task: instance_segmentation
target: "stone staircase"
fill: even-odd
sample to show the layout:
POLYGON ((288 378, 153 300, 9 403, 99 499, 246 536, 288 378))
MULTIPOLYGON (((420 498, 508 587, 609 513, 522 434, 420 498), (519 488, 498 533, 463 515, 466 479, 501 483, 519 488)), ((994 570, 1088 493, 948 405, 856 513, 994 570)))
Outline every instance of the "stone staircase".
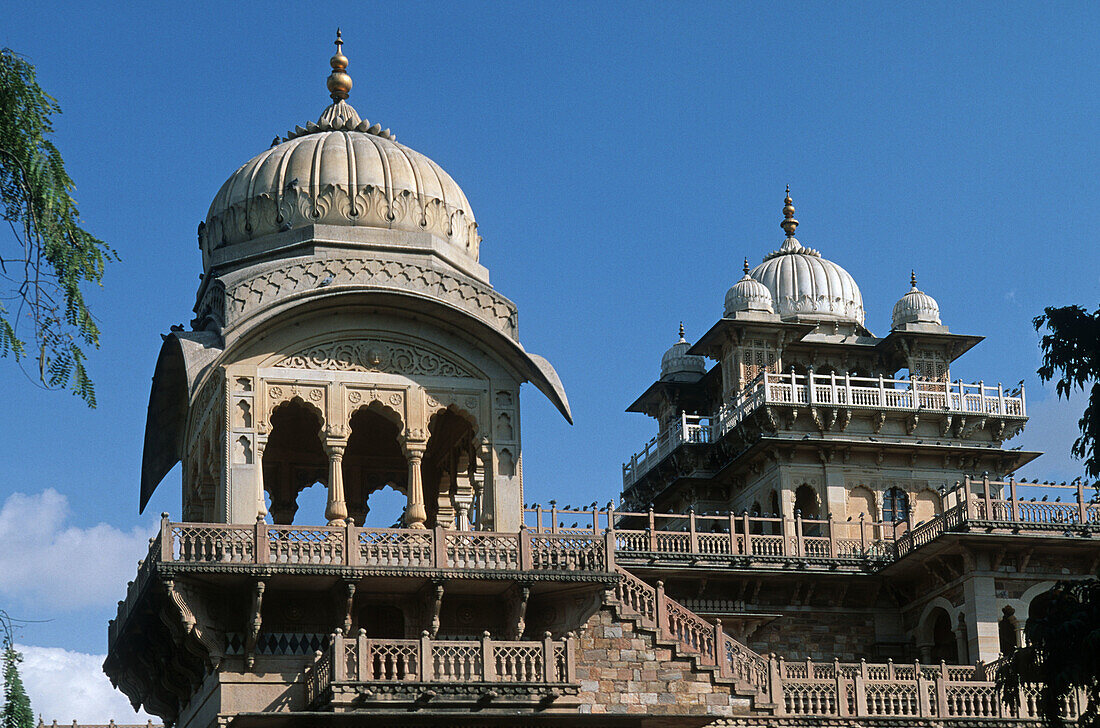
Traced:
POLYGON ((621 578, 615 588, 612 604, 619 618, 632 622, 636 628, 654 635, 658 645, 671 649, 674 655, 690 659, 695 672, 709 673, 713 683, 726 688, 735 696, 751 699, 754 712, 773 714, 776 708, 771 695, 771 669, 769 660, 725 633, 720 621, 712 624, 666 595, 661 582, 655 588, 617 565, 614 570, 621 578))

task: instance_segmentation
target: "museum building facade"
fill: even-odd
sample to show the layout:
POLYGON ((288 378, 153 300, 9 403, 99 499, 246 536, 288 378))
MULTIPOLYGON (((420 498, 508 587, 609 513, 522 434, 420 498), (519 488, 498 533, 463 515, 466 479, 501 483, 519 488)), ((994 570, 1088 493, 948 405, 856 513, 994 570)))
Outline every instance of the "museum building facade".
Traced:
POLYGON ((1027 723, 1036 721, 1036 690, 1024 688, 1018 709, 1002 704, 991 681, 998 660, 1021 643, 1029 610, 1057 580, 1095 575, 1100 561, 1100 511, 1087 484, 1020 483, 1012 474, 1040 454, 1004 447, 1028 421, 1023 390, 952 378, 952 364, 982 338, 951 332, 913 274, 883 338, 866 329, 861 290, 848 272, 798 240, 791 192, 784 199, 781 245, 731 285, 716 323, 693 343, 681 335, 661 359, 660 376, 628 409, 655 418, 658 434, 624 464, 621 497, 580 507, 524 500, 519 389, 530 381, 572 422, 566 393, 551 364, 519 342, 516 306, 493 288, 478 256, 481 240, 469 201, 446 170, 358 114, 347 101, 352 84, 339 33, 328 86, 332 101, 317 121, 297 127, 235 171, 218 192, 197 234, 204 269, 191 325, 165 334, 150 395, 141 482, 141 509, 170 469, 182 462, 182 518, 165 515, 110 627, 105 673, 134 704, 180 728, 349 725, 636 726, 1027 723), (389 488, 406 502, 393 528, 364 527, 372 496, 389 488), (324 526, 304 526, 299 497, 309 487, 325 492, 324 526))

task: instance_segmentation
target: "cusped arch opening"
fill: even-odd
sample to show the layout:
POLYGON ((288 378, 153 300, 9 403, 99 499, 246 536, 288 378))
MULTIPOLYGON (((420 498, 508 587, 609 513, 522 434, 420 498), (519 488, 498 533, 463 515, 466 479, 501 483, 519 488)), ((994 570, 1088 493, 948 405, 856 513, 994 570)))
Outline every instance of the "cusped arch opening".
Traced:
POLYGON ((299 515, 299 493, 317 483, 323 486, 309 493, 315 500, 317 492, 327 492, 328 460, 319 432, 323 426, 323 419, 316 407, 298 398, 279 403, 272 411, 270 418, 271 430, 261 460, 264 488, 270 499, 269 511, 275 524, 288 524, 308 522, 324 523, 324 507, 314 514, 315 504, 311 503, 307 511, 299 515))
POLYGON ((377 513, 371 514, 373 506, 388 498, 372 498, 372 494, 387 487, 401 493, 406 492, 408 472, 407 460, 400 440, 402 429, 399 415, 389 407, 373 404, 356 409, 349 420, 350 432, 342 463, 342 471, 348 514, 356 524, 366 524, 369 520, 372 525, 391 527, 400 518, 403 511, 399 511, 393 519, 389 519, 389 504, 377 513), (377 523, 379 518, 390 522, 377 523))

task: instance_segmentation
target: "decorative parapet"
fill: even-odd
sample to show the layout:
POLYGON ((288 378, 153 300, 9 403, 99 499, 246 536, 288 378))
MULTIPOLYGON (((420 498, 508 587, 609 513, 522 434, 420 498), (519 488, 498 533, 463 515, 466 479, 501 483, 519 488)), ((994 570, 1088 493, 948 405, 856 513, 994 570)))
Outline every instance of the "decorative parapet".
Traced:
MULTIPOLYGON (((788 374, 763 373, 712 416, 681 415, 623 465, 623 486, 629 488, 666 457, 682 445, 716 442, 761 407, 821 407, 888 412, 940 412, 950 415, 978 415, 987 418, 1026 420, 1026 404, 1022 387, 1018 395, 1006 394, 1002 385, 992 386, 983 383, 945 382, 858 377, 847 375, 798 375, 792 372, 788 374)), ((1000 434, 1009 438, 1016 433, 1005 428, 1000 434)))
POLYGON ((487 631, 480 640, 434 640, 425 630, 419 639, 371 639, 361 629, 356 637, 347 637, 338 629, 326 649, 317 653, 316 661, 306 671, 306 700, 313 710, 354 702, 357 709, 367 708, 378 690, 371 685, 385 684, 387 696, 375 707, 390 707, 407 699, 419 704, 429 701, 448 687, 467 686, 475 690, 453 691, 486 707, 501 694, 493 688, 510 685, 512 696, 524 696, 546 708, 565 692, 575 692, 575 665, 573 637, 555 641, 548 632, 541 641, 495 641, 487 631))

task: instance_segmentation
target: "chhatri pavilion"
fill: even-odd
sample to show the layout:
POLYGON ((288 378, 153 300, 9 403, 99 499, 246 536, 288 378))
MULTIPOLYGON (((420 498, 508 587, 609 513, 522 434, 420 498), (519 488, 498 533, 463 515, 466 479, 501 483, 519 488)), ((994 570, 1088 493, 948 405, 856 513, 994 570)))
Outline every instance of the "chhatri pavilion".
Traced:
MULTIPOLYGON (((1036 689, 1024 687, 1019 708, 1002 704, 991 680, 998 661, 1022 642, 1029 610, 1057 580, 1088 576, 1100 566, 1100 511, 1087 484, 1022 484, 1012 474, 1040 454, 1005 446, 1028 422, 1024 391, 953 378, 952 365, 982 338, 950 331, 926 280, 898 290, 889 333, 868 331, 861 289, 845 269, 799 241, 791 191, 783 202, 780 245, 715 298, 716 321, 695 342, 681 334, 660 359, 660 375, 628 408, 655 419, 656 436, 625 460, 622 483, 604 483, 601 500, 583 509, 524 499, 519 390, 531 382, 572 422, 567 396, 552 364, 520 344, 515 304, 494 289, 479 259, 480 229, 464 192, 447 172, 348 104, 352 83, 339 32, 327 85, 332 101, 316 121, 295 127, 233 173, 216 194, 198 233, 203 270, 190 330, 174 327, 164 337, 150 396, 140 491, 142 509, 175 463, 183 463, 180 520, 165 515, 110 625, 106 675, 137 706, 179 728, 367 726, 920 726, 1037 724, 1036 689), (364 526, 377 493, 398 493, 405 507, 391 528, 364 526), (323 515, 302 493, 325 493, 323 515)), ((1064 707, 1071 720, 1083 706, 1074 698, 1064 707)))

